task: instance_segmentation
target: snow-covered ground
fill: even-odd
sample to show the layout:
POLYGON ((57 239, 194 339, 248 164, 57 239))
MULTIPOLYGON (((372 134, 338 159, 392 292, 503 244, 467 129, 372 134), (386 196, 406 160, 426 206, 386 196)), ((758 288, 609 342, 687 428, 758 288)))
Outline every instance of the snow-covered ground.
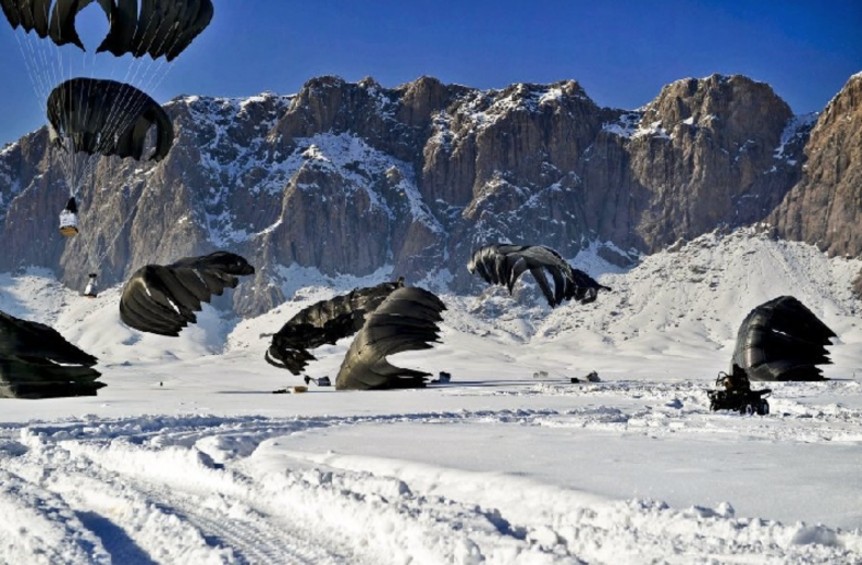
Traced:
MULTIPOLYGON (((815 249, 743 231, 726 236, 707 235, 680 249, 647 257, 638 267, 623 273, 586 252, 573 261, 614 289, 589 305, 568 304, 553 311, 529 299, 529 288, 512 298, 496 288, 472 297, 442 295, 447 304, 441 344, 429 351, 400 354, 394 363, 452 375, 452 382, 417 391, 341 392, 314 386, 305 394, 271 394, 302 380, 263 362, 268 339, 296 310, 346 289, 292 281, 294 299, 256 319, 236 321, 208 306, 197 323, 175 339, 142 334, 122 326, 117 313, 119 289, 109 289, 91 301, 63 288, 43 272, 0 276, 0 311, 52 325, 68 339, 98 357, 106 386, 97 397, 0 402, 0 562, 5 563, 765 563, 850 563, 862 561, 862 307, 848 289, 862 262, 828 258, 815 249), (794 294, 838 333, 825 383, 775 383, 768 417, 709 412, 706 392, 729 361, 737 327, 750 308, 781 294, 794 294), (602 378, 600 383, 569 383, 593 370, 602 378)), ((311 376, 335 375, 349 341, 318 349, 311 376)))

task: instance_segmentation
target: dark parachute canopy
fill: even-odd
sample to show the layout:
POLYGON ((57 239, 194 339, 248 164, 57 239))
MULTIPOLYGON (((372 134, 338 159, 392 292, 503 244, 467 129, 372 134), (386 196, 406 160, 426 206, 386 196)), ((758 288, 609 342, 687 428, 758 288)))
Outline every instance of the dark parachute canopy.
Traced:
POLYGON ((372 287, 358 288, 344 295, 318 302, 302 310, 285 323, 281 329, 273 336, 271 344, 265 354, 266 361, 275 366, 286 369, 295 375, 301 375, 308 363, 316 358, 308 351, 325 344, 334 344, 340 339, 354 334, 362 328, 365 323, 367 315, 375 310, 395 290, 403 287, 403 279, 393 282, 386 282, 372 287))
POLYGON ((41 323, 19 319, 0 311, 0 397, 35 398, 70 396, 92 396, 106 384, 95 381, 100 377, 100 372, 92 368, 97 359, 68 342, 54 329, 41 323))
POLYGON ((428 349, 432 347, 432 342, 439 342, 439 329, 437 325, 442 319, 441 312, 446 309, 441 300, 431 292, 417 287, 403 287, 395 290, 368 316, 366 322, 351 345, 340 368, 336 381, 336 390, 366 390, 423 387, 430 373, 395 367, 387 361, 385 357, 404 351, 428 349))
POLYGON ((612 290, 602 285, 584 272, 574 268, 565 261, 558 252, 546 246, 531 245, 493 244, 481 248, 475 251, 467 267, 470 273, 477 273, 489 283, 506 286, 511 294, 518 279, 525 271, 529 271, 535 279, 550 306, 555 307, 565 300, 574 299, 582 303, 594 302, 599 290, 612 290), (555 284, 552 290, 545 272, 549 273, 555 284))
MULTIPOLYGON (((101 52, 107 51, 117 56, 128 54, 138 57, 148 54, 154 59, 164 56, 167 61, 173 60, 210 24, 214 11, 211 0, 142 0, 139 7, 139 0, 95 0, 104 12, 110 24, 109 32, 96 51, 101 52)), ((0 6, 12 27, 16 29, 20 26, 28 33, 34 31, 41 38, 49 37, 58 46, 71 43, 85 50, 75 26, 75 20, 78 13, 91 4, 94 0, 0 0, 0 6)))
POLYGON ((426 349, 439 339, 437 324, 445 307, 438 297, 424 289, 404 286, 403 278, 393 282, 387 282, 372 287, 358 288, 347 294, 316 303, 302 310, 287 322, 274 336, 265 356, 267 362, 298 375, 302 373, 309 362, 315 359, 309 350, 327 343, 334 344, 340 339, 359 333, 349 348, 336 379, 336 388, 361 390, 422 387, 429 373, 394 367, 386 361, 386 356, 403 351, 426 349))
POLYGON ((184 258, 168 265, 147 265, 135 271, 123 288, 120 304, 120 317, 125 324, 141 331, 169 336, 178 336, 180 331, 189 324, 198 321, 194 312, 202 310, 202 302, 209 302, 213 295, 221 295, 226 287, 235 288, 238 284, 238 276, 254 274, 254 269, 243 257, 229 252, 218 251, 208 255, 184 258))
POLYGON ((155 145, 151 160, 159 161, 166 156, 173 142, 174 133, 172 124, 165 110, 148 95, 130 85, 110 80, 83 78, 74 78, 61 83, 50 93, 47 104, 47 114, 51 127, 51 142, 71 153, 79 152, 142 159, 148 132, 152 126, 156 126, 155 145))
POLYGON ((826 347, 836 334, 815 316, 810 310, 793 296, 780 296, 753 309, 744 319, 739 329, 732 361, 732 366, 737 366, 746 372, 751 381, 802 381, 823 380, 822 372, 816 365, 831 363, 826 347))

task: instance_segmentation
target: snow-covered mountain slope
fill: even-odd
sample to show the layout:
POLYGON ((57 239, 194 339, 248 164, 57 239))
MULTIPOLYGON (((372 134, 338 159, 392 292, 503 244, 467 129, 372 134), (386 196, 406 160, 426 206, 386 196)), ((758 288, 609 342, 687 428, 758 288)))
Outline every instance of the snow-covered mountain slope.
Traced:
MULTIPOLYGON (((848 563, 862 561, 862 514, 859 510, 858 452, 862 434, 862 305, 850 295, 849 283, 862 261, 828 257, 809 246, 773 240, 751 229, 724 235, 711 233, 675 250, 652 254, 628 272, 608 264, 588 249, 573 262, 614 289, 591 304, 546 308, 529 284, 519 285, 514 297, 490 287, 478 296, 453 295, 429 281, 447 303, 441 344, 430 350, 397 355, 395 364, 452 374, 452 383, 421 390, 349 393, 315 386, 306 394, 272 395, 272 390, 303 381, 263 362, 268 339, 294 312, 318 300, 390 277, 386 269, 366 278, 332 277, 293 266, 282 271, 287 302, 262 316, 239 321, 207 305, 198 322, 176 338, 140 334, 122 326, 117 311, 119 288, 111 288, 92 301, 67 290, 44 272, 0 276, 0 310, 47 323, 99 359, 106 387, 95 397, 36 401, 4 400, 0 429, 0 509, 16 543, 0 544, 0 562, 133 563, 205 562, 426 563, 623 563, 668 562, 848 563), (772 383, 771 414, 761 418, 709 411, 705 390, 728 364, 738 323, 753 306, 782 294, 794 294, 837 333, 826 383, 772 383), (596 369, 603 382, 571 384, 596 369)), ((317 349, 310 375, 335 375, 350 339, 317 349)))
MULTIPOLYGON (((729 234, 709 233, 688 244, 645 257, 641 263, 628 271, 605 262, 589 248, 572 260, 573 265, 597 277, 614 291, 601 293, 598 301, 587 305, 569 303, 551 310, 538 296, 529 274, 523 276, 511 298, 503 287, 487 287, 479 296, 452 295, 445 290, 445 280, 426 280, 426 286, 443 295, 449 308, 444 324, 447 335, 465 334, 523 347, 535 353, 537 370, 549 365, 565 369, 592 367, 616 370, 614 358, 658 358, 697 362, 676 376, 690 376, 692 371, 724 369, 742 318, 757 305, 783 294, 795 295, 840 336, 832 349, 833 359, 844 361, 826 371, 838 377, 839 365, 862 371, 862 360, 851 345, 862 340, 861 306, 850 290, 851 281, 862 264, 860 260, 830 258, 810 245, 773 239, 755 229, 743 229, 729 234), (568 361, 562 368, 557 360, 542 360, 541 350, 566 349, 568 361)), ((0 278, 0 310, 51 324, 73 341, 110 364, 151 355, 151 347, 171 352, 168 356, 183 359, 208 354, 235 353, 259 346, 259 335, 276 332, 291 315, 312 303, 359 286, 375 284, 391 277, 391 268, 382 269, 367 277, 328 277, 312 269, 295 266, 279 270, 283 285, 279 290, 291 299, 263 316, 240 321, 207 305, 198 324, 187 328, 177 340, 139 333, 121 325, 116 310, 120 287, 104 290, 96 300, 85 300, 51 279, 48 272, 36 270, 25 276, 0 278)), ((648 364, 637 369, 638 374, 651 374, 648 364)))

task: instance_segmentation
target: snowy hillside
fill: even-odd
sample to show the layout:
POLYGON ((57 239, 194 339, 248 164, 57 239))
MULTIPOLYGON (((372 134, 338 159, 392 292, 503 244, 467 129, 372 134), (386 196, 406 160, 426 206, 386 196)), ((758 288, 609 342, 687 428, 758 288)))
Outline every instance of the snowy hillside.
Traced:
MULTIPOLYGON (((429 284, 447 303, 441 344, 431 350, 397 355, 394 364, 454 375, 451 383, 413 391, 347 393, 313 386, 306 394, 274 395, 270 392, 302 381, 263 362, 268 336, 298 310, 322 298, 389 278, 386 268, 367 278, 328 278, 311 269, 285 268, 280 272, 288 302, 257 318, 238 320, 208 306, 198 322, 175 339, 142 334, 122 326, 117 311, 119 288, 106 289, 95 301, 78 297, 42 271, 0 276, 0 311, 52 325, 68 339, 98 357, 106 386, 97 397, 32 401, 4 400, 0 439, 1 562, 54 563, 447 563, 626 563, 665 562, 849 563, 862 561, 862 484, 858 475, 862 422, 862 306, 848 290, 862 260, 831 259, 808 245, 772 240, 750 228, 727 235, 707 234, 680 248, 654 254, 626 272, 585 251, 572 262, 614 289, 589 305, 567 304, 551 312, 529 284, 519 285, 513 298, 501 289, 488 288, 478 297, 446 293, 443 282, 429 284), (750 308, 784 293, 796 296, 837 333, 824 383, 775 383, 768 417, 709 412, 706 394, 718 371, 727 369, 738 325, 750 308), (603 382, 570 384, 595 369, 603 382)), ((309 374, 334 376, 350 340, 318 349, 309 374)))

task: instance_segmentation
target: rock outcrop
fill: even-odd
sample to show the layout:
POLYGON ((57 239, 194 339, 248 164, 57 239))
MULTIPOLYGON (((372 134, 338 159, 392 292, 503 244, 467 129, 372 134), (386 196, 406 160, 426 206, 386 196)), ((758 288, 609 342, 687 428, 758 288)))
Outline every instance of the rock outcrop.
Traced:
POLYGON ((770 217, 781 236, 815 244, 832 255, 858 256, 862 251, 862 72, 853 76, 830 102, 822 113, 811 131, 809 140, 805 147, 806 163, 802 171, 802 177, 787 195, 770 217))
POLYGON ((797 118, 769 86, 741 76, 714 76, 671 83, 646 107, 633 111, 598 107, 574 80, 547 85, 516 84, 501 90, 477 90, 425 78, 388 90, 369 78, 353 84, 336 77, 312 78, 295 96, 265 94, 241 100, 184 96, 166 104, 177 134, 171 153, 159 163, 101 158, 83 164, 78 181, 70 171, 70 156, 49 149, 44 128, 0 150, 0 228, 4 241, 0 272, 33 265, 52 268, 67 285, 83 286, 89 272, 98 271, 104 285, 119 282, 140 266, 223 249, 245 255, 257 269, 253 280, 242 282, 233 297, 237 311, 248 316, 285 301, 283 267, 293 264, 316 268, 327 274, 367 275, 385 267, 413 282, 439 275, 458 291, 476 284, 464 267, 477 246, 502 240, 545 244, 571 257, 593 241, 612 243, 633 257, 712 230, 770 219, 780 234, 818 243, 836 254, 862 254, 859 225, 859 82, 855 76, 816 122, 797 118), (56 218, 72 186, 79 194, 81 235, 66 240, 57 233, 56 218))
POLYGON ((766 85, 741 76, 726 77, 714 75, 705 79, 685 79, 666 86, 657 98, 640 112, 623 114, 617 124, 608 124, 583 159, 583 183, 589 187, 587 208, 591 211, 591 229, 602 239, 650 253, 681 239, 690 239, 722 225, 733 227, 764 219, 774 208, 799 176, 798 157, 785 140, 799 135, 789 107, 766 85))

